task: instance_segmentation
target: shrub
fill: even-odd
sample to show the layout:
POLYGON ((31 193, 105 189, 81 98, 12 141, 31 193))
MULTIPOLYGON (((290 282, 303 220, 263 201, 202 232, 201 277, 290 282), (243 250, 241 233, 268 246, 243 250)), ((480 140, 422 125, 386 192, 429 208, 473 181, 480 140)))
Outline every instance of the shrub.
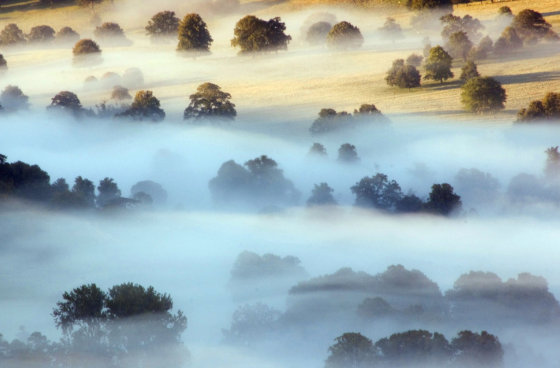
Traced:
POLYGON ((32 27, 30 33, 26 35, 28 43, 51 43, 55 38, 55 30, 49 26, 45 25, 40 26, 32 27))
POLYGON ((160 122, 165 118, 165 114, 164 110, 160 108, 160 101, 154 96, 152 91, 138 91, 129 109, 122 113, 117 114, 116 117, 123 118, 127 118, 134 121, 139 121, 148 120, 152 122, 160 122))
POLYGON ((355 49, 360 48, 364 41, 363 37, 358 27, 353 26, 351 23, 344 21, 334 25, 330 31, 327 36, 327 44, 329 48, 346 50, 347 49, 355 49))
POLYGON ((504 104, 507 98, 506 92, 498 81, 490 77, 477 77, 469 79, 462 87, 461 100, 465 109, 474 113, 493 113, 504 108, 504 104))
POLYGON ((164 11, 156 14, 152 17, 145 29, 147 33, 151 38, 152 42, 162 43, 166 43, 168 41, 177 37, 180 19, 175 16, 175 12, 171 11, 164 11))
POLYGON ((460 79, 464 81, 465 81, 471 78, 477 77, 481 76, 480 75, 477 69, 477 65, 472 61, 467 61, 461 70, 461 72, 460 79))
POLYGON ((306 35, 306 40, 309 44, 314 45, 324 45, 327 41, 327 36, 332 28, 331 24, 327 22, 319 22, 312 25, 309 29, 306 35))
POLYGON ((191 102, 184 112, 184 120, 190 120, 194 123, 201 123, 207 121, 214 123, 234 120, 237 114, 234 104, 230 102, 231 96, 229 93, 221 91, 220 87, 211 83, 204 83, 197 88, 197 93, 190 96, 191 102))
POLYGON ((277 52, 281 50, 287 50, 288 43, 292 40, 291 36, 285 34, 286 28, 285 23, 281 22, 281 17, 272 18, 268 22, 251 15, 249 15, 238 21, 234 29, 234 37, 231 41, 231 46, 235 48, 240 47, 240 54, 258 52, 268 53, 273 51, 277 52))
POLYGON ((441 84, 443 81, 453 77, 454 75, 451 71, 452 62, 453 58, 440 46, 436 46, 430 50, 430 54, 424 63, 424 67, 426 71, 424 78, 425 79, 439 80, 441 84))
POLYGON ((89 39, 82 39, 76 43, 72 50, 74 56, 73 59, 73 64, 77 66, 84 65, 97 65, 102 63, 101 50, 96 42, 89 39))
POLYGON ((119 85, 113 86, 113 90, 111 95, 111 99, 118 100, 125 100, 132 99, 132 97, 129 93, 128 89, 119 85))
POLYGON ((180 23, 178 29, 178 34, 179 42, 177 46, 177 51, 191 53, 194 57, 196 54, 209 53, 210 45, 212 44, 213 40, 207 28, 206 24, 198 14, 192 13, 186 15, 180 23))
POLYGON ((79 41, 80 39, 80 35, 71 28, 69 27, 63 27, 55 36, 55 41, 61 43, 75 43, 79 41))
POLYGON ((24 94, 20 88, 16 86, 8 85, 0 95, 0 104, 8 111, 16 111, 22 109, 26 110, 30 107, 28 101, 29 97, 24 94))
POLYGON ((0 46, 15 46, 22 45, 26 43, 25 37, 23 32, 17 25, 12 23, 5 26, 3 30, 0 33, 0 46))

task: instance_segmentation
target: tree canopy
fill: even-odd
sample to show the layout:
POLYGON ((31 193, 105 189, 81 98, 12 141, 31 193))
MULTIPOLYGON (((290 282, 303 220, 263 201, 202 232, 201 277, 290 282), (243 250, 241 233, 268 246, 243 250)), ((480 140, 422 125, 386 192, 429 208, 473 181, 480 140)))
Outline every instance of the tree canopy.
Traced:
POLYGON ((507 99, 506 91, 498 81, 490 77, 475 77, 467 80, 467 82, 462 86, 461 99, 464 109, 472 112, 481 114, 486 113, 492 113, 505 108, 504 104, 507 99))
POLYGON ((544 18, 541 13, 530 9, 525 9, 516 14, 512 22, 512 26, 523 39, 533 36, 539 39, 543 38, 547 34, 551 28, 551 26, 544 18))
MULTIPOLYGON (((517 122, 560 122, 560 93, 548 92, 542 100, 535 100, 531 102, 527 108, 522 108, 517 114, 517 122)), ((0 103, 1 101, 1 95, 0 97, 0 103)))
POLYGON ((387 175, 379 173, 371 177, 364 177, 355 185, 351 187, 352 193, 356 196, 355 201, 355 205, 361 207, 378 209, 383 210, 390 210, 394 208, 396 204, 403 196, 399 185, 395 180, 389 181, 387 175))
POLYGON ((333 205, 338 205, 332 194, 335 191, 330 187, 329 187, 327 183, 320 183, 319 185, 315 184, 310 197, 307 201, 308 206, 333 205))
POLYGON ((424 63, 425 72, 424 79, 439 80, 442 84, 443 81, 453 77, 455 75, 451 72, 451 68, 453 59, 441 46, 437 46, 430 49, 430 53, 424 63))
POLYGON ((268 22, 251 15, 248 15, 237 22, 234 31, 234 37, 231 41, 231 46, 235 48, 240 47, 240 54, 259 52, 262 53, 277 52, 281 50, 287 50, 288 44, 292 40, 291 36, 285 34, 286 28, 285 23, 281 22, 281 17, 272 18, 268 22))
POLYGON ((421 85, 421 76, 419 72, 414 65, 406 64, 403 59, 398 59, 393 62, 392 67, 387 71, 387 75, 385 79, 388 85, 393 86, 397 86, 400 88, 409 88, 407 89, 418 87, 421 85))
POLYGON ((210 47, 213 41, 206 24, 202 19, 200 15, 195 13, 187 14, 179 24, 178 29, 178 34, 179 42, 177 46, 177 51, 190 53, 194 56, 201 53, 206 53, 210 52, 210 47))
POLYGON ((165 117, 165 113, 163 109, 161 109, 159 100, 154 96, 152 91, 145 91, 141 90, 136 94, 133 102, 127 110, 121 113, 116 114, 115 117, 129 119, 135 121, 141 121, 145 120, 156 123, 162 121, 165 117))
POLYGON ((358 27, 353 26, 351 23, 344 21, 334 25, 327 35, 327 44, 329 48, 346 50, 347 49, 356 49, 361 47, 364 41, 363 37, 358 27))
POLYGON ((156 43, 165 43, 177 37, 180 21, 180 19, 175 16, 175 12, 171 11, 163 11, 159 12, 152 17, 145 28, 146 34, 150 36, 152 41, 156 43))
POLYGON ((228 92, 223 92, 219 86, 211 83, 204 83, 197 88, 197 92, 189 97, 191 101, 189 105, 185 110, 183 115, 184 119, 195 124, 207 122, 216 123, 233 121, 237 114, 234 104, 230 102, 231 96, 228 92))
POLYGON ((448 40, 446 44, 445 43, 445 48, 453 58, 462 58, 466 63, 467 59, 467 55, 473 46, 473 44, 470 40, 465 32, 460 31, 454 33, 450 35, 448 40))
POLYGON ((345 333, 335 339, 336 343, 328 348, 329 355, 325 363, 325 368, 369 368, 375 365, 378 358, 372 341, 359 333, 345 333))
POLYGON ((312 25, 307 32, 306 37, 306 41, 311 45, 323 45, 326 43, 328 34, 332 28, 332 24, 327 22, 321 21, 323 22, 318 22, 312 25))

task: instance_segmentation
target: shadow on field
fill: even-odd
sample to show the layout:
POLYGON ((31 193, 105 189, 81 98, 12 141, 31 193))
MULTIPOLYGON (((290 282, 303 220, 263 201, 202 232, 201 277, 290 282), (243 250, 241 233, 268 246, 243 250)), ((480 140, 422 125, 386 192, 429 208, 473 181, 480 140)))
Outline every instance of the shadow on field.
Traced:
MULTIPOLYGON (((51 8, 49 9, 61 8, 75 5, 74 1, 61 1, 56 3, 52 3, 48 1, 41 1, 19 0, 8 0, 2 2, 2 6, 0 9, 0 14, 3 14, 20 11, 24 11, 51 8)), ((6 18, 0 18, 1 21, 6 18)))
POLYGON ((560 80, 560 72, 556 71, 552 71, 550 72, 542 72, 530 73, 514 75, 509 75, 495 76, 495 79, 501 83, 506 85, 509 84, 519 84, 535 82, 544 82, 549 81, 560 80))
POLYGON ((459 88, 463 85, 463 81, 459 80, 454 80, 450 81, 444 81, 442 85, 439 81, 436 83, 433 82, 429 84, 424 84, 421 86, 422 90, 438 91, 442 91, 459 88))
POLYGON ((553 11, 551 12, 541 13, 543 17, 551 16, 560 15, 560 11, 553 11))

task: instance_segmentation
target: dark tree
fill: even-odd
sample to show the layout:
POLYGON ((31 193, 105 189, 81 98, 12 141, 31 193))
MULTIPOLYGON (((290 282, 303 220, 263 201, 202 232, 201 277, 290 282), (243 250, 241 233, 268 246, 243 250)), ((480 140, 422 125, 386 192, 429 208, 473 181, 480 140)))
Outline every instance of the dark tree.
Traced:
POLYGON ((445 46, 449 53, 453 58, 462 58, 466 63, 467 59, 467 55, 473 46, 473 43, 469 39, 465 32, 460 31, 455 33, 451 34, 445 46))
POLYGON ((401 27, 394 18, 388 17, 382 27, 378 28, 378 31, 383 38, 390 40, 394 43, 396 40, 404 38, 401 27))
POLYGON ((111 99, 118 100, 127 100, 132 99, 132 97, 129 93, 128 89, 119 85, 113 86, 113 90, 111 94, 111 99))
POLYGON ((498 337, 483 331, 480 334, 465 330, 458 333, 458 337, 451 339, 451 346, 455 354, 455 360, 459 366, 468 367, 476 366, 477 367, 498 367, 503 366, 503 357, 504 353, 498 337))
POLYGON ((22 45, 26 43, 25 37, 23 31, 15 24, 11 23, 11 24, 6 25, 0 33, 0 46, 17 46, 22 45))
POLYGON ((178 34, 179 42, 176 49, 179 52, 185 52, 194 57, 198 55, 210 52, 210 47, 213 41, 206 24, 199 15, 195 13, 187 14, 179 24, 178 29, 178 34))
POLYGON ((26 110, 29 109, 29 105, 28 101, 29 97, 24 94, 21 89, 17 86, 7 85, 0 95, 0 104, 8 111, 26 110))
POLYGON ((333 27, 331 23, 325 22, 317 22, 311 26, 307 32, 306 37, 306 41, 311 45, 324 45, 327 41, 327 36, 330 31, 333 27))
POLYGON ((322 144, 318 143, 314 143, 310 149, 308 154, 311 155, 323 156, 327 156, 327 152, 325 148, 322 144))
POLYGON ((423 202, 420 198, 413 194, 409 194, 404 196, 399 200, 395 203, 395 213, 416 213, 421 212, 424 206, 423 202))
POLYGON ((80 40, 80 35, 70 27, 63 27, 56 33, 55 38, 55 42, 59 43, 63 43, 74 44, 80 40))
POLYGON ((74 56, 73 59, 73 64, 78 66, 83 65, 91 65, 89 66, 97 65, 102 63, 101 50, 98 44, 94 41, 87 39, 82 39, 76 43, 72 50, 74 56))
POLYGON ((166 43, 176 38, 178 34, 178 31, 180 20, 179 18, 175 17, 175 12, 171 11, 164 11, 156 14, 152 17, 145 29, 147 33, 151 38, 151 41, 155 43, 166 43))
POLYGON ((353 120, 352 115, 344 111, 339 113, 338 113, 333 109, 323 109, 318 113, 319 117, 315 120, 310 128, 311 135, 320 134, 347 128, 353 126, 353 120))
POLYGON ((401 333, 397 333, 392 335, 388 338, 381 339, 375 343, 375 347, 379 350, 384 360, 388 366, 409 366, 413 365, 428 366, 444 366, 452 358, 452 350, 450 344, 443 335, 436 332, 433 334, 425 330, 411 330, 401 333))
POLYGON ((53 194, 59 194, 69 192, 69 186, 65 179, 64 178, 60 178, 51 184, 51 189, 52 187, 53 194))
POLYGON ((38 165, 32 165, 19 161, 10 164, 6 162, 6 156, 2 155, 0 167, 0 196, 4 197, 11 196, 27 201, 38 202, 46 202, 51 198, 52 190, 50 183, 50 178, 47 172, 43 171, 38 165))
POLYGON ((443 81, 453 77, 455 75, 451 72, 451 68, 453 59, 441 46, 436 46, 431 49, 429 57, 425 60, 424 67, 426 71, 424 78, 428 80, 431 79, 436 81, 439 80, 441 84, 443 81))
POLYGON ((376 365, 379 358, 378 357, 372 341, 359 333, 345 333, 335 339, 336 343, 328 348, 329 355, 325 363, 325 368, 370 368, 376 365))
POLYGON ((143 121, 145 120, 156 123, 161 121, 165 118, 165 114, 164 110, 160 108, 160 101, 154 96, 152 91, 139 91, 135 96, 134 100, 129 109, 116 115, 116 117, 129 119, 133 121, 143 121))
POLYGON ((99 186, 97 187, 99 194, 97 198, 97 203, 99 207, 105 207, 110 205, 121 197, 121 192, 117 185, 112 178, 106 178, 101 180, 99 186))
POLYGON ((454 193, 453 187, 446 183, 441 184, 434 184, 430 193, 428 201, 424 204, 427 211, 436 214, 447 216, 451 215, 455 212, 461 211, 462 207, 461 197, 454 193))
POLYGON ((513 14, 511 10, 508 6, 503 6, 498 9, 498 16, 502 16, 513 17, 513 14))
POLYGON ((407 0, 406 5, 409 9, 414 10, 442 9, 446 9, 448 8, 452 9, 453 4, 451 0, 407 0))
POLYGON ((494 53, 499 54, 503 54, 508 52, 512 50, 518 49, 523 47, 523 43, 522 39, 518 36, 517 31, 512 27, 506 27, 496 42, 494 46, 494 53))
POLYGON ((41 25, 43 26, 38 26, 31 28, 30 33, 26 35, 27 40, 29 44, 48 43, 52 43, 55 39, 55 31, 52 27, 45 25, 41 25))
POLYGON ((62 91, 53 97, 51 104, 47 106, 47 110, 54 111, 63 111, 71 114, 75 117, 82 117, 84 114, 84 110, 79 99, 77 95, 71 92, 67 91, 62 91))
POLYGON ((517 122, 537 122, 541 121, 545 122, 558 122, 560 119, 560 93, 548 92, 542 100, 536 100, 531 102, 528 107, 520 110, 517 115, 517 122))
POLYGON ((472 61, 467 61, 462 68, 461 71, 460 79, 464 81, 466 81, 471 78, 477 77, 481 76, 480 75, 477 69, 477 65, 472 61))
POLYGON ((356 49, 361 47, 364 41, 363 37, 358 27, 353 26, 351 23, 344 21, 334 25, 330 31, 327 36, 327 44, 329 48, 346 50, 347 49, 356 49))
POLYGON ((231 96, 229 93, 221 91, 220 87, 211 83, 204 83, 197 88, 197 92, 189 97, 191 101, 189 105, 185 110, 183 116, 185 120, 195 124, 200 124, 206 122, 217 123, 233 121, 237 114, 234 104, 230 102, 231 96))
POLYGON ((346 143, 341 145, 338 151, 338 161, 346 163, 355 163, 359 161, 360 159, 357 154, 356 148, 355 146, 348 143, 346 143))
POLYGON ((231 326, 229 330, 222 329, 226 343, 237 344, 244 346, 250 346, 257 342, 265 340, 269 337, 274 330, 281 315, 281 312, 261 302, 251 305, 247 305, 241 306, 233 313, 231 326))
POLYGON ((287 50, 287 46, 291 40, 291 36, 285 34, 286 27, 280 17, 272 18, 268 22, 251 15, 248 15, 237 22, 234 31, 234 37, 231 41, 231 46, 235 48, 240 47, 240 54, 259 52, 266 53, 283 50, 287 50))
POLYGON ((490 77, 475 77, 470 79, 462 86, 461 99, 464 109, 479 114, 492 113, 505 108, 504 104, 507 99, 506 91, 498 81, 490 77))
POLYGON ((95 206, 96 197, 95 192, 95 186, 93 182, 87 179, 83 179, 80 175, 75 180, 75 182, 73 186, 72 191, 79 199, 78 201, 81 207, 92 208, 95 206))
POLYGON ((387 75, 385 79, 388 85, 393 86, 397 86, 400 88, 412 88, 419 87, 421 82, 421 76, 418 70, 414 66, 405 64, 403 59, 398 59, 393 62, 392 68, 387 71, 387 75))
POLYGON ((379 173, 374 176, 362 178, 358 183, 350 188, 352 192, 356 197, 355 202, 356 206, 367 208, 373 208, 383 210, 392 210, 401 199, 403 196, 400 186, 395 180, 389 181, 387 175, 379 173))
POLYGON ((541 13, 534 11, 530 9, 525 9, 518 13, 513 19, 512 26, 523 39, 527 38, 531 36, 537 37, 539 39, 543 38, 547 34, 551 28, 551 26, 544 18, 541 13))
POLYGON ((421 66, 422 65, 422 61, 424 58, 423 56, 419 55, 412 53, 414 54, 409 55, 409 56, 406 60, 406 64, 409 65, 413 66, 417 68, 421 66))
POLYGON ((328 205, 338 205, 332 194, 335 191, 330 187, 329 187, 327 183, 320 183, 320 185, 315 184, 312 193, 311 197, 307 201, 307 206, 328 205))

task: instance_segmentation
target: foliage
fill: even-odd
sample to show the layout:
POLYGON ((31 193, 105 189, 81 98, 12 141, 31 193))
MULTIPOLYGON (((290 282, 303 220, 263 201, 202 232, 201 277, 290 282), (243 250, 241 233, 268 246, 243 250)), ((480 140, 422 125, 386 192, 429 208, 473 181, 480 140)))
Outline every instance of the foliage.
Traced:
POLYGON ((395 180, 389 181, 387 175, 378 172, 375 176, 362 178, 358 183, 350 188, 352 192, 356 197, 355 201, 355 205, 360 207, 377 209, 382 210, 392 210, 396 205, 399 200, 403 197, 401 189, 398 183, 395 180))
POLYGON ((0 46, 17 46, 22 45, 26 43, 25 37, 23 31, 15 24, 11 23, 6 25, 0 33, 0 46))
POLYGON ((417 213, 422 211, 424 207, 424 203, 420 198, 413 194, 409 194, 404 196, 399 200, 395 203, 395 213, 417 213))
POLYGON ((308 154, 310 155, 327 156, 327 153, 325 148, 322 144, 318 143, 314 143, 310 149, 308 154))
POLYGON ((336 343, 328 348, 329 355, 325 363, 325 368, 369 368, 375 365, 375 364, 378 359, 375 349, 371 340, 359 333, 345 333, 335 339, 336 343))
POLYGON ((480 334, 465 330, 458 333, 458 337, 452 339, 451 344, 452 349, 457 352, 455 357, 455 361, 459 366, 494 367, 498 367, 503 365, 503 351, 502 346, 497 337, 483 330, 480 334))
POLYGON ((481 76, 480 75, 477 69, 477 65, 472 61, 467 61, 462 68, 461 71, 460 79, 464 81, 465 81, 471 78, 477 77, 481 76))
POLYGON ((332 109, 321 109, 319 113, 319 117, 315 120, 310 128, 311 134, 321 134, 341 129, 345 129, 349 127, 353 126, 353 122, 352 115, 344 111, 339 113, 332 109))
POLYGON ((466 15, 462 18, 451 14, 448 14, 441 17, 440 20, 444 27, 441 33, 442 37, 446 40, 450 38, 453 33, 460 32, 465 32, 468 38, 476 41, 482 37, 480 31, 485 28, 478 19, 474 18, 470 15, 466 15))
POLYGON ((78 118, 83 116, 85 112, 77 95, 72 92, 66 91, 61 91, 50 100, 52 100, 51 105, 47 106, 47 110, 54 111, 62 111, 67 113, 71 113, 74 117, 78 118))
POLYGON ((234 31, 234 37, 231 41, 231 46, 235 48, 240 47, 240 54, 259 52, 263 53, 276 52, 287 49, 288 44, 292 40, 291 36, 285 34, 286 27, 279 17, 272 18, 268 22, 251 15, 248 15, 237 22, 234 31))
POLYGON ((412 365, 429 366, 444 366, 452 357, 452 350, 448 341, 443 335, 436 332, 433 334, 425 330, 411 330, 406 332, 393 334, 388 338, 383 338, 377 341, 375 345, 388 366, 408 366, 412 365))
POLYGON ((327 36, 333 27, 331 23, 325 22, 317 22, 311 26, 307 32, 306 37, 306 41, 311 45, 324 45, 327 40, 327 36))
POLYGON ((168 195, 167 191, 163 188, 161 184, 148 180, 144 181, 140 181, 131 187, 130 192, 133 196, 137 193, 142 192, 148 194, 152 198, 153 202, 156 206, 164 206, 167 202, 168 195))
POLYGON ((454 193, 453 187, 446 183, 441 184, 435 184, 432 186, 432 190, 429 194, 429 199, 425 204, 425 208, 428 212, 439 215, 448 216, 461 211, 462 207, 461 197, 454 193))
POLYGON ((477 77, 469 79, 462 87, 461 99, 464 109, 476 113, 493 113, 504 108, 504 104, 507 99, 506 91, 498 81, 490 77, 477 77))
POLYGON ((442 8, 446 9, 448 8, 452 8, 452 4, 451 0, 407 0, 406 5, 409 9, 414 10, 422 10, 442 8))
POLYGON ((128 89, 119 85, 113 86, 113 90, 111 94, 111 99, 118 100, 125 100, 132 99, 132 97, 129 93, 128 89))
POLYGON ((152 17, 145 29, 147 33, 151 38, 152 42, 160 43, 164 43, 168 41, 177 37, 180 20, 179 18, 175 17, 175 12, 171 11, 163 11, 159 12, 152 17))
POLYGON ((501 16, 509 16, 513 17, 513 14, 511 10, 508 6, 503 6, 498 9, 498 15, 501 16))
POLYGON ((348 143, 346 143, 341 145, 338 151, 338 161, 348 163, 355 163, 359 161, 360 159, 357 155, 356 147, 355 146, 348 143))
POLYGON ((469 52, 473 46, 473 44, 470 40, 465 32, 460 31, 455 33, 451 34, 445 46, 449 53, 453 58, 457 58, 461 57, 465 61, 467 61, 467 56, 469 52))
POLYGON ((43 171, 38 165, 30 165, 20 161, 11 164, 6 162, 6 156, 0 155, 0 199, 5 196, 12 196, 16 198, 29 201, 46 202, 49 200, 51 193, 50 178, 47 172, 43 171))
POLYGON ((335 191, 330 187, 329 187, 327 183, 320 183, 319 185, 315 184, 311 196, 307 201, 307 206, 328 205, 338 205, 332 194, 335 191))
POLYGON ((101 54, 101 50, 99 46, 95 41, 88 39, 82 39, 76 43, 72 50, 74 55, 73 64, 76 65, 84 65, 82 64, 93 65, 100 64, 102 61, 101 54))
POLYGON ((393 41, 404 38, 401 27, 394 18, 388 17, 382 27, 378 28, 378 32, 380 33, 383 38, 393 41))
POLYGON ((178 28, 178 36, 179 42, 176 49, 177 51, 182 52, 197 53, 208 53, 213 40, 207 28, 206 24, 198 14, 194 13, 186 14, 182 21, 180 21, 178 28))
POLYGON ((184 112, 183 118, 195 124, 200 124, 206 122, 216 123, 233 121, 237 114, 234 104, 230 102, 231 96, 229 93, 221 91, 220 87, 211 83, 204 83, 197 88, 197 92, 189 97, 191 101, 189 105, 184 112))
POLYGON ((400 88, 412 88, 419 87, 421 82, 421 76, 418 70, 414 66, 405 64, 404 59, 398 59, 393 62, 392 67, 387 71, 387 75, 385 79, 388 85, 393 86, 397 86, 400 88))
POLYGON ((422 64, 422 60, 425 58, 422 56, 414 53, 410 55, 409 55, 407 59, 406 60, 406 64, 417 68, 421 66, 422 64))
POLYGON ((358 27, 353 26, 351 23, 344 21, 334 25, 327 35, 327 44, 329 48, 346 50, 347 49, 355 49, 360 48, 364 41, 363 37, 358 27))
POLYGON ((52 43, 55 39, 55 31, 52 27, 45 25, 41 25, 43 26, 38 26, 31 28, 30 33, 26 35, 27 40, 29 44, 38 43, 52 43))
POLYGON ((452 64, 453 58, 440 46, 436 46, 431 49, 428 58, 425 60, 424 65, 426 72, 423 79, 439 80, 442 84, 443 81, 453 77, 455 75, 450 71, 452 64))
POLYGON ((74 44, 80 40, 80 35, 70 27, 63 27, 56 33, 55 38, 55 42, 64 43, 74 44))
POLYGON ((16 111, 21 109, 26 110, 28 109, 30 104, 28 102, 29 97, 24 94, 21 89, 17 86, 7 85, 0 95, 0 104, 8 111, 16 111))
POLYGON ((551 147, 546 150, 545 153, 547 157, 544 170, 545 177, 550 180, 557 180, 560 176, 560 154, 558 151, 558 146, 554 147, 551 147))
POLYGON ((94 207, 96 199, 95 191, 95 187, 92 181, 85 179, 79 176, 75 180, 72 190, 72 194, 73 193, 77 196, 82 207, 94 207))
POLYGON ((545 121, 558 122, 560 119, 560 93, 548 92, 542 100, 536 100, 531 102, 528 107, 520 110, 517 114, 517 122, 524 122, 545 121))
POLYGON ((101 180, 99 186, 97 187, 99 194, 97 198, 97 203, 99 207, 105 207, 112 204, 115 201, 121 197, 121 192, 117 185, 112 178, 106 178, 101 180))
POLYGON ((514 18, 512 22, 512 26, 517 32, 521 38, 526 38, 532 36, 542 39, 549 31, 551 29, 551 25, 545 20, 541 13, 534 11, 530 9, 525 9, 518 13, 514 18))
POLYGON ((126 118, 135 121, 142 121, 147 120, 154 123, 162 121, 165 117, 165 113, 163 109, 161 109, 159 100, 154 96, 152 91, 145 91, 143 90, 136 93, 134 100, 129 109, 116 115, 117 118, 126 118))
POLYGON ((261 302, 251 305, 247 305, 241 306, 233 313, 231 326, 229 330, 222 330, 226 342, 234 344, 239 344, 245 346, 249 346, 259 341, 266 339, 272 332, 281 314, 281 312, 261 302))
POLYGON ((494 53, 499 54, 503 54, 508 52, 511 50, 518 49, 523 47, 523 43, 522 39, 518 36, 517 31, 512 27, 506 27, 502 33, 500 37, 496 42, 494 46, 494 53))

